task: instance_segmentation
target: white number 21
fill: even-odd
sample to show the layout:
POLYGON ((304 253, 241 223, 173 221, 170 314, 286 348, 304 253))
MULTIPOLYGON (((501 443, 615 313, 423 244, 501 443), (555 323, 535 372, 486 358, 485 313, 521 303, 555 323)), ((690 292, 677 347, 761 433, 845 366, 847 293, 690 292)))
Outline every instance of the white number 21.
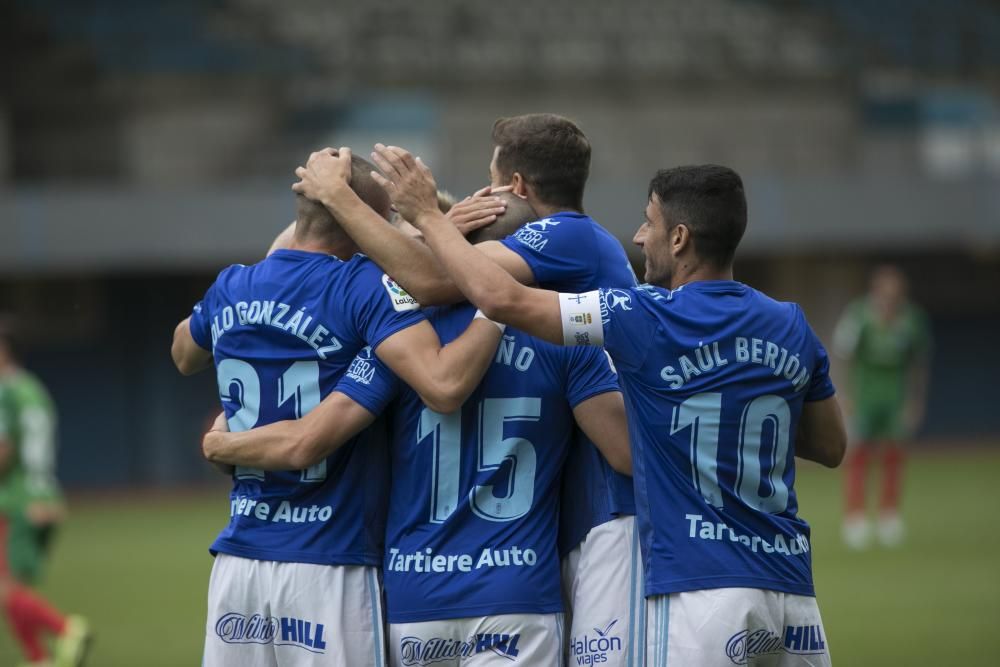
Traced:
MULTIPOLYGON (((248 430, 257 425, 260 413, 261 395, 261 381, 253 366, 242 360, 229 358, 219 363, 216 371, 221 400, 238 403, 240 407, 228 420, 229 430, 235 432, 248 430)), ((278 382, 277 403, 278 407, 293 399, 295 418, 300 418, 320 404, 319 369, 316 361, 296 361, 283 373, 278 382)), ((326 477, 326 460, 301 471, 301 482, 323 482, 326 477)), ((237 478, 264 480, 264 471, 252 468, 237 466, 235 473, 237 478)))

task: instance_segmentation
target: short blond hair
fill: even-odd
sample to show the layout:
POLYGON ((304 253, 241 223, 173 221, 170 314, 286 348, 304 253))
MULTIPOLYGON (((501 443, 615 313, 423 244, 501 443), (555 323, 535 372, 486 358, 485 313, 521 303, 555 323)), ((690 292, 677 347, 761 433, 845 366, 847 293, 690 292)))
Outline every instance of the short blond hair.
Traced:
POLYGON ((453 195, 444 190, 437 190, 437 201, 439 210, 444 214, 447 214, 457 201, 453 195))

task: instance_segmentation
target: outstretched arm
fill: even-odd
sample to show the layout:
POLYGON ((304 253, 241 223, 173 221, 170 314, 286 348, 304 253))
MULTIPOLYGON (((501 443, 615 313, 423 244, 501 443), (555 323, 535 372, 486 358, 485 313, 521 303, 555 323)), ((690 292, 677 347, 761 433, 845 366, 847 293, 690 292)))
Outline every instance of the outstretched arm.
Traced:
POLYGON ((491 319, 511 325, 530 334, 557 344, 563 344, 563 337, 558 292, 528 287, 520 283, 496 263, 468 243, 459 231, 444 218, 436 206, 436 186, 430 170, 404 150, 396 147, 378 148, 379 164, 388 178, 375 174, 376 179, 386 188, 401 214, 421 230, 427 243, 463 294, 491 319))
POLYGON ((430 409, 444 414, 458 410, 479 384, 493 359, 502 333, 502 327, 484 318, 476 318, 458 338, 443 347, 433 327, 425 321, 397 332, 381 343, 375 350, 376 355, 400 378, 412 387, 430 409))
POLYGON ((615 391, 599 394, 584 401, 576 406, 573 411, 576 422, 587 436, 594 443, 613 469, 625 475, 632 475, 631 454, 625 408, 622 393, 615 391))
MULTIPOLYGON (((395 228, 362 201, 349 186, 351 150, 342 147, 335 155, 331 148, 312 154, 305 168, 301 167, 295 171, 301 180, 292 187, 296 192, 321 203, 329 210, 364 253, 368 256, 424 306, 456 303, 464 300, 462 294, 426 245, 395 228)), ((499 243, 485 242, 481 249, 523 283, 533 282, 531 270, 522 258, 499 243)), ((487 219, 503 212, 506 204, 499 198, 486 198, 476 211, 487 219)))
POLYGON ((240 432, 228 432, 223 421, 219 422, 204 436, 202 446, 204 458, 213 463, 243 466, 267 470, 287 470, 304 469, 316 464, 332 454, 341 446, 373 422, 376 416, 342 392, 334 391, 315 408, 300 419, 281 421, 240 432))
POLYGON ((212 353, 199 346, 194 340, 190 331, 190 316, 181 321, 175 328, 171 350, 171 355, 176 367, 183 376, 191 375, 205 369, 212 364, 212 353))

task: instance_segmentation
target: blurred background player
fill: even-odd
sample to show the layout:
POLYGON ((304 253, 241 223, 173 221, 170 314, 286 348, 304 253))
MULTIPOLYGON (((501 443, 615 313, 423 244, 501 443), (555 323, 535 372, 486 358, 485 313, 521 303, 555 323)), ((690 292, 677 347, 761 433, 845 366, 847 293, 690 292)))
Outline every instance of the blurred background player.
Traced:
POLYGON ((844 542, 851 548, 862 549, 869 543, 871 532, 866 506, 866 484, 869 465, 875 455, 881 454, 882 469, 877 536, 883 546, 896 546, 904 539, 904 525, 899 511, 906 441, 913 437, 923 420, 926 403, 932 338, 928 320, 922 309, 908 298, 908 280, 897 266, 882 265, 872 275, 869 292, 849 305, 838 322, 834 336, 834 351, 847 365, 847 401, 852 446, 848 453, 844 488, 846 504, 842 534, 844 542))
POLYGON ((55 666, 79 665, 83 661, 89 634, 85 620, 78 616, 65 616, 29 587, 38 582, 56 528, 65 515, 63 500, 55 474, 56 442, 56 416, 52 399, 38 378, 20 366, 14 352, 10 323, 0 322, 0 595, 11 631, 31 665, 49 665, 46 639, 56 636, 55 666))

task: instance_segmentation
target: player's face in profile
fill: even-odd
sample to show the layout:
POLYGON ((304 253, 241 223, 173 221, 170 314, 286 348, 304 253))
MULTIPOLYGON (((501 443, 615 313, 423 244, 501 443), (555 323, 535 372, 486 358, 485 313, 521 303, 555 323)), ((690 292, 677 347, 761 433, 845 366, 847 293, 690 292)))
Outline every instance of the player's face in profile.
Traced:
POLYGON ((502 176, 497 167, 497 160, 500 149, 500 146, 495 146, 489 168, 490 178, 490 183, 491 187, 498 187, 510 185, 509 181, 505 183, 505 179, 502 176))
POLYGON ((645 210, 645 219, 633 238, 634 243, 642 248, 645 258, 645 270, 644 281, 651 284, 662 285, 669 285, 673 269, 673 258, 669 250, 669 238, 667 224, 663 217, 662 208, 655 192, 651 197, 645 210))

